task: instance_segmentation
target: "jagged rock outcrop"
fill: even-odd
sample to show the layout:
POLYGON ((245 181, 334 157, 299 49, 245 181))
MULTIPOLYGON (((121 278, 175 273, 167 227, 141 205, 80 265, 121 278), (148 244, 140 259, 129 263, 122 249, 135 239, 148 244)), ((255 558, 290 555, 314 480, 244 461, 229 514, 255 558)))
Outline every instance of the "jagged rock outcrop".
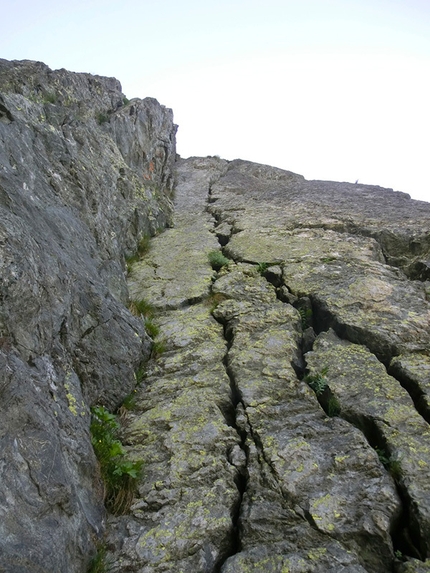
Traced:
POLYGON ((1 486, 0 495, 0 570, 9 573, 85 572, 104 527, 103 489, 89 436, 90 406, 99 403, 115 408, 135 385, 135 371, 150 355, 151 342, 141 321, 128 312, 125 257, 135 253, 143 237, 154 234, 170 223, 172 214, 172 167, 175 160, 175 130, 172 113, 152 99, 127 101, 116 79, 51 70, 42 63, 0 61, 0 277, 0 359, 1 369, 0 392, 1 486))
POLYGON ((299 175, 243 161, 228 162, 215 158, 193 158, 177 163, 175 228, 153 239, 149 254, 134 266, 128 282, 133 298, 153 304, 165 352, 150 362, 134 410, 128 414, 123 431, 132 456, 144 462, 145 474, 129 516, 109 518, 108 542, 116 571, 155 573, 170 571, 232 572, 367 571, 372 573, 428 570, 430 446, 428 388, 430 319, 428 275, 416 272, 429 266, 430 204, 413 201, 406 195, 375 187, 306 181, 299 175), (208 254, 220 246, 228 263, 217 272, 209 270, 208 254))
POLYGON ((1 415, 0 572, 86 572, 97 540, 104 539, 110 571, 136 573, 305 573, 420 573, 430 570, 430 205, 380 187, 313 181, 287 171, 239 160, 230 162, 214 157, 175 161, 174 127, 171 113, 153 100, 125 100, 117 80, 50 70, 40 63, 0 61, 0 149, 1 249, 1 415), (100 402, 115 410, 135 383, 134 371, 143 366, 132 409, 122 409, 121 437, 129 457, 144 467, 128 514, 104 516, 102 486, 89 436, 90 406, 100 402), (132 265, 126 281, 125 257, 135 252, 143 236, 154 235, 149 252, 132 265), (127 309, 130 297, 145 319, 135 317, 127 309), (172 214, 173 171, 175 175, 175 208, 172 214))

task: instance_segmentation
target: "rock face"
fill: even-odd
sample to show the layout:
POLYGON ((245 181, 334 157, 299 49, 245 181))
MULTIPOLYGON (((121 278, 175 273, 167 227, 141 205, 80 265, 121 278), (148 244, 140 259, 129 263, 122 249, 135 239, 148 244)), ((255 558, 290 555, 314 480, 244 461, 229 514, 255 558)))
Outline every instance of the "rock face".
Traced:
POLYGON ((230 162, 214 157, 179 160, 173 168, 175 130, 170 112, 151 100, 125 101, 116 80, 50 70, 41 64, 0 62, 1 199, 2 203, 1 418, 2 462, 0 571, 86 572, 97 540, 104 539, 110 571, 134 573, 328 573, 419 573, 430 570, 430 205, 379 187, 312 181, 286 171, 239 160, 230 162), (136 389, 133 408, 122 412, 122 440, 132 460, 143 462, 144 472, 127 515, 104 515, 100 480, 89 437, 90 406, 100 402, 114 410, 133 387, 135 370, 144 364, 144 378, 136 389), (148 252, 132 265, 125 283, 125 257, 135 252, 143 236, 154 235, 148 252), (150 309, 151 319, 137 319, 126 309, 131 297, 136 308, 150 309), (175 170, 175 210, 170 210, 175 170))
POLYGON ((193 158, 177 163, 175 227, 152 240, 150 253, 134 266, 128 282, 132 298, 152 303, 165 351, 148 364, 135 409, 127 415, 123 432, 132 456, 144 462, 145 475, 128 516, 109 519, 108 540, 114 571, 157 573, 171 571, 232 572, 379 572, 429 570, 430 445, 428 387, 430 320, 426 269, 429 261, 430 204, 413 201, 406 195, 375 187, 308 181, 297 175, 269 167, 241 161, 228 162, 215 158, 193 158), (222 249, 226 264, 217 273, 209 267, 210 251, 222 249))
POLYGON ((0 277, 0 360, 1 368, 0 391, 1 486, 0 497, 0 572, 85 572, 104 527, 103 489, 89 436, 90 406, 99 403, 115 408, 135 385, 135 369, 149 357, 151 342, 141 322, 128 311, 128 292, 125 277, 125 257, 135 253, 142 238, 170 225, 172 213, 172 168, 175 158, 175 130, 171 112, 152 99, 127 101, 117 80, 48 69, 43 63, 0 61, 0 277))

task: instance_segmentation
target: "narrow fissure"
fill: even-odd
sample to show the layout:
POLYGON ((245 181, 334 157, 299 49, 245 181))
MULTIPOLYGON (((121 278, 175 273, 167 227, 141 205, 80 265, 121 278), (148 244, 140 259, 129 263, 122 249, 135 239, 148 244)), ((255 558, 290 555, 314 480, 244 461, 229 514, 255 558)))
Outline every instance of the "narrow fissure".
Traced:
MULTIPOLYGON (((238 408, 242 401, 239 389, 233 376, 228 364, 228 354, 233 342, 233 335, 227 323, 219 321, 223 328, 223 333, 226 344, 226 352, 223 361, 224 368, 230 382, 230 388, 231 408, 223 412, 227 424, 234 428, 240 440, 239 445, 245 456, 245 463, 244 467, 236 467, 235 484, 237 488, 239 496, 238 501, 232 511, 231 519, 232 521, 232 526, 228 549, 220 557, 218 561, 214 566, 213 573, 219 573, 227 560, 241 551, 242 547, 240 536, 240 517, 243 498, 247 489, 249 476, 248 475, 249 453, 246 443, 248 435, 245 428, 240 425, 237 418, 238 408)), ((214 229, 216 234, 222 251, 222 247, 228 243, 230 237, 227 232, 221 235, 216 233, 216 228, 219 223, 219 218, 214 213, 210 211, 215 222, 214 229)), ((211 193, 212 185, 210 185, 208 193, 208 207, 211 202, 211 193)))

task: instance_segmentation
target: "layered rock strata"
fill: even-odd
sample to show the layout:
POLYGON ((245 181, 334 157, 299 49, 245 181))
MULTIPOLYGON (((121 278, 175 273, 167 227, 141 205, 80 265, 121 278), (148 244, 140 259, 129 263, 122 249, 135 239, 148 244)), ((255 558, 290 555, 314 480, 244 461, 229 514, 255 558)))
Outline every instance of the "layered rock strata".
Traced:
POLYGON ((128 283, 133 298, 153 305, 164 352, 150 362, 133 411, 127 415, 123 432, 131 455, 144 462, 145 474, 129 515, 110 519, 108 540, 115 571, 155 572, 342 571, 427 571, 429 552, 428 508, 429 446, 426 381, 429 345, 429 291, 426 273, 418 274, 429 262, 430 206, 388 190, 364 186, 307 181, 293 173, 241 161, 228 162, 215 158, 192 158, 178 163, 175 227, 152 240, 151 252, 133 267, 128 283), (218 272, 212 271, 207 260, 211 251, 219 248, 230 261, 218 272))
POLYGON ((151 342, 141 322, 128 311, 128 294, 125 276, 125 257, 135 253, 142 238, 170 225, 172 213, 172 168, 175 158, 175 130, 171 112, 152 99, 127 101, 116 79, 51 70, 42 63, 0 61, 0 367, 0 438, 1 442, 0 487, 0 570, 8 573, 85 572, 104 530, 103 488, 89 436, 90 406, 101 403, 114 409, 135 385, 135 371, 150 355, 151 342))

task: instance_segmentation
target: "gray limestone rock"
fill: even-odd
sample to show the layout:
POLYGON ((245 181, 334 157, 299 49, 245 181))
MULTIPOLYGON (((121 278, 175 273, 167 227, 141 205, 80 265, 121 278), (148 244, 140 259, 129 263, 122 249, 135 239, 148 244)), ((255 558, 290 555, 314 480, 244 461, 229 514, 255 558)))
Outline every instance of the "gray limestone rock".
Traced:
POLYGON ((150 354, 151 342, 141 321, 128 312, 128 292, 125 276, 125 257, 135 252, 142 237, 154 233, 171 222, 175 130, 171 112, 151 99, 126 102, 118 80, 51 69, 41 63, 0 61, 0 302, 1 417, 0 570, 9 572, 80 572, 86 569, 104 529, 103 489, 89 435, 90 407, 98 402, 115 408, 135 385, 135 371, 150 354))
POLYGON ((175 130, 171 112, 152 99, 127 101, 117 80, 48 69, 43 63, 0 61, 0 369, 1 419, 0 572, 86 572, 97 543, 104 542, 111 573, 304 573, 399 573, 428 571, 430 552, 430 439, 429 426, 430 284, 430 204, 410 200, 408 195, 373 186, 311 181, 288 171, 239 160, 229 162, 216 157, 175 159, 175 130), (144 464, 128 515, 107 515, 103 507, 103 488, 89 434, 91 405, 102 403, 114 410, 134 387, 134 407, 121 410, 121 439, 130 459, 144 464), (214 251, 223 257, 215 271, 209 263, 214 251))

